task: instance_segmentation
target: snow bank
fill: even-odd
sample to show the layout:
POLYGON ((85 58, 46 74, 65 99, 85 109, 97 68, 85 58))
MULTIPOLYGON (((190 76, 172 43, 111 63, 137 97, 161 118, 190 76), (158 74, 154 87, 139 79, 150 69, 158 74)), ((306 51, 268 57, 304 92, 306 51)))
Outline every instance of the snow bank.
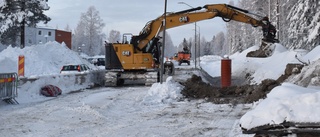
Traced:
POLYGON ((316 47, 309 52, 304 56, 302 58, 305 62, 309 62, 310 61, 311 62, 316 60, 320 58, 320 53, 319 55, 320 49, 320 45, 316 47))
POLYGON ((320 84, 320 76, 319 78, 320 70, 320 60, 317 60, 313 62, 312 61, 310 65, 306 66, 304 66, 300 73, 296 75, 290 77, 285 81, 287 82, 296 84, 300 86, 306 87, 313 86, 319 86, 320 84))
POLYGON ((75 52, 66 47, 65 44, 60 44, 56 42, 47 42, 49 43, 30 46, 21 49, 18 47, 14 48, 10 46, 0 52, 0 73, 10 73, 14 72, 17 73, 18 69, 18 58, 21 54, 25 56, 25 77, 29 78, 33 78, 37 79, 36 81, 24 83, 18 87, 18 95, 17 100, 20 104, 24 103, 35 102, 51 99, 43 96, 39 94, 41 87, 48 85, 53 85, 57 86, 62 90, 62 94, 66 94, 72 91, 80 90, 86 88, 90 85, 92 85, 92 82, 90 82, 90 75, 83 76, 85 77, 85 81, 79 77, 70 75, 60 75, 60 70, 63 65, 68 64, 85 64, 94 70, 96 70, 96 67, 80 57, 77 52, 75 52), (81 80, 83 82, 79 84, 81 80))
MULTIPOLYGON (((260 58, 246 57, 248 52, 257 50, 259 46, 254 46, 247 49, 242 52, 238 52, 234 54, 229 57, 232 61, 232 76, 239 77, 245 77, 249 73, 251 77, 251 84, 259 84, 265 79, 277 79, 283 74, 287 64, 290 63, 295 63, 302 64, 295 58, 296 54, 300 59, 308 61, 309 60, 313 61, 320 58, 319 51, 320 53, 320 48, 318 47, 313 50, 307 54, 307 51, 303 50, 288 50, 280 44, 274 44, 274 51, 272 56, 265 58, 260 58)), ((206 56, 201 58, 201 66, 204 70, 208 72, 208 74, 214 77, 218 77, 222 75, 220 74, 221 64, 221 57, 217 56, 206 56)))
POLYGON ((320 122, 320 109, 319 105, 320 103, 320 91, 308 88, 301 87, 293 84, 287 83, 283 83, 282 85, 275 88, 267 95, 267 98, 259 103, 256 108, 246 113, 240 120, 241 127, 246 129, 250 129, 259 126, 270 124, 279 124, 286 121, 287 122, 320 122))
MULTIPOLYGON (((240 123, 243 128, 248 129, 269 124, 280 124, 284 122, 320 122, 320 91, 315 89, 319 89, 320 79, 318 75, 320 72, 320 62, 318 53, 320 52, 320 48, 317 47, 308 53, 304 50, 300 50, 288 51, 276 54, 272 56, 273 60, 274 61, 264 62, 271 67, 268 68, 273 71, 277 71, 278 67, 283 70, 284 69, 279 67, 279 64, 283 64, 290 63, 290 59, 294 62, 299 63, 292 56, 298 55, 299 59, 306 61, 312 61, 310 65, 304 67, 301 71, 301 73, 290 77, 282 85, 275 88, 268 94, 266 99, 259 102, 257 106, 252 110, 248 112, 241 118, 240 123)), ((261 68, 260 68, 255 72, 254 76, 263 78, 261 68)), ((272 73, 266 73, 266 77, 272 73)))
POLYGON ((9 73, 16 72, 17 74, 18 68, 18 58, 21 54, 25 56, 25 77, 35 77, 47 75, 54 75, 59 74, 62 66, 66 64, 86 64, 93 69, 97 68, 91 64, 87 61, 81 58, 77 53, 73 51, 68 49, 65 44, 60 44, 56 42, 49 42, 45 44, 41 44, 32 46, 21 49, 18 47, 14 48, 10 46, 1 52, 0 53, 0 73, 9 73))
POLYGON ((57 86, 62 90, 62 94, 67 94, 73 91, 81 90, 86 88, 93 83, 87 80, 81 84, 75 84, 75 81, 81 81, 81 78, 73 75, 56 75, 58 76, 54 76, 38 77, 37 81, 32 82, 28 82, 22 85, 19 85, 18 90, 19 91, 18 95, 17 100, 20 104, 32 102, 37 102, 50 99, 50 98, 40 95, 40 91, 41 87, 43 87, 47 85, 53 85, 57 86))
POLYGON ((180 93, 183 87, 183 86, 174 81, 171 76, 167 78, 165 83, 162 84, 158 83, 153 84, 149 90, 148 89, 148 93, 143 100, 142 103, 148 105, 160 104, 165 103, 169 103, 173 101, 175 101, 181 98, 182 98, 182 94, 180 93))

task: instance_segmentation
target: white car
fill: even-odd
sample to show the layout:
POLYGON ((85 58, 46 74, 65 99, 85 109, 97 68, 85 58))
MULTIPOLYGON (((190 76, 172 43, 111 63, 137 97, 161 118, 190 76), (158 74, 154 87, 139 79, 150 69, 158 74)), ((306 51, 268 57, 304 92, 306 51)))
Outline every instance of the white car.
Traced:
POLYGON ((64 65, 61 69, 60 73, 63 74, 78 73, 85 73, 90 71, 91 70, 87 65, 83 64, 78 64, 76 65, 64 65))

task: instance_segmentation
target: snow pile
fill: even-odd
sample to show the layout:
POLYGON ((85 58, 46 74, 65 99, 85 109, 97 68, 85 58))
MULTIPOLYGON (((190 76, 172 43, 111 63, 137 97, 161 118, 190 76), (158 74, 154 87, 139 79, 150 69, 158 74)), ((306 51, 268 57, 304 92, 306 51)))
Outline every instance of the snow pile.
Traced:
MULTIPOLYGON (((18 90, 19 94, 17 100, 20 104, 33 102, 37 102, 50 99, 52 98, 45 97, 41 95, 40 96, 40 91, 41 87, 43 87, 47 85, 53 85, 57 86, 62 90, 62 94, 67 94, 71 92, 80 90, 85 89, 90 85, 92 85, 92 82, 88 81, 85 82, 81 84, 77 84, 75 83, 75 79, 77 79, 77 77, 73 75, 59 75, 61 76, 56 75, 58 76, 46 77, 38 77, 38 80, 37 80, 33 82, 28 82, 24 84, 19 86, 18 90)), ((78 81, 82 79, 78 77, 78 81)))
POLYGON ((305 54, 306 55, 302 57, 302 60, 305 62, 310 62, 318 60, 320 57, 320 53, 319 55, 320 49, 320 45, 316 47, 309 52, 305 54))
POLYGON ((284 122, 320 122, 320 91, 308 88, 301 87, 290 83, 283 83, 282 85, 275 88, 268 94, 266 99, 260 102, 258 106, 253 110, 246 113, 240 120, 241 127, 246 129, 250 129, 259 126, 270 124, 280 124, 284 122))
MULTIPOLYGON (((320 74, 320 62, 318 53, 320 52, 320 47, 318 46, 308 53, 306 55, 306 51, 299 51, 295 50, 295 52, 298 52, 301 59, 307 62, 312 61, 309 65, 304 67, 299 74, 289 77, 282 85, 275 88, 268 94, 266 99, 258 103, 258 105, 252 110, 247 113, 241 118, 240 123, 243 128, 250 129, 259 126, 276 124, 280 124, 284 122, 320 122, 320 92, 319 88, 320 84, 320 79, 318 74, 320 74)), ((289 57, 287 56, 283 56, 283 61, 289 57)), ((281 53, 274 56, 281 56, 281 53)), ((275 69, 269 68, 273 71, 275 69)), ((278 62, 278 60, 274 62, 278 62)))
POLYGON ((162 84, 158 83, 153 84, 151 88, 148 91, 148 93, 143 100, 142 103, 148 105, 160 104, 165 103, 169 103, 173 101, 175 101, 181 98, 182 98, 182 94, 180 93, 183 87, 183 86, 174 81, 171 76, 167 78, 165 83, 162 84))
POLYGON ((51 75, 55 75, 59 74, 62 66, 68 64, 84 64, 88 65, 91 69, 96 69, 96 67, 80 57, 77 53, 73 51, 68 49, 65 44, 60 44, 56 42, 49 42, 45 44, 33 45, 35 46, 25 47, 23 50, 18 47, 14 48, 10 46, 1 52, 0 53, 0 73, 9 73, 16 72, 17 74, 18 68, 18 57, 22 54, 25 58, 25 77, 35 77, 51 75))
POLYGON ((43 44, 35 45, 21 49, 18 47, 14 48, 10 46, 1 52, 0 53, 0 73, 10 73, 14 72, 17 73, 18 69, 18 58, 21 54, 25 56, 25 77, 30 78, 34 78, 38 80, 32 82, 28 82, 18 86, 18 96, 17 100, 20 104, 25 103, 33 102, 37 102, 50 99, 40 95, 39 92, 42 87, 48 85, 53 85, 57 86, 62 90, 62 94, 66 94, 70 92, 80 90, 85 88, 92 84, 89 80, 90 76, 86 76, 86 81, 81 84, 76 84, 75 81, 83 81, 78 77, 70 75, 60 75, 60 71, 62 66, 66 64, 84 64, 88 65, 91 69, 96 70, 96 67, 80 57, 77 53, 67 48, 64 44, 60 44, 56 42, 50 42, 43 44))
MULTIPOLYGON (((229 57, 232 61, 232 76, 245 77, 248 73, 252 77, 251 84, 258 84, 265 79, 277 79, 283 74, 287 64, 290 63, 299 63, 295 56, 299 53, 293 50, 288 50, 280 44, 273 44, 274 51, 272 56, 265 58, 260 58, 246 57, 248 52, 257 50, 259 46, 254 46, 245 50, 242 52, 238 52, 234 54, 229 57)), ((221 64, 220 60, 216 57, 211 61, 207 59, 209 57, 201 58, 201 67, 211 75, 211 76, 216 77, 221 76, 220 71, 221 64)))

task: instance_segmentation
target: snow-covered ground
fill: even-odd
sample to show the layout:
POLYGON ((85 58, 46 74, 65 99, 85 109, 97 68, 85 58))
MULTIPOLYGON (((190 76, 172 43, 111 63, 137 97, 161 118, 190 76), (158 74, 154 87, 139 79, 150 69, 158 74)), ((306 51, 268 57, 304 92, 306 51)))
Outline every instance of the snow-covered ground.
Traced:
POLYGON ((68 137, 72 136, 87 137, 95 136, 104 137, 121 137, 125 136, 132 137, 144 137, 148 136, 161 137, 169 137, 214 136, 248 136, 242 135, 238 125, 239 118, 246 112, 250 105, 241 105, 233 107, 229 105, 215 105, 211 103, 207 103, 202 100, 196 101, 177 101, 177 97, 181 96, 178 92, 180 87, 176 87, 177 84, 169 80, 164 85, 156 84, 151 87, 134 87, 112 88, 103 88, 92 90, 85 90, 79 93, 65 94, 56 98, 51 98, 45 101, 17 105, 1 106, 0 120, 2 124, 0 126, 0 136, 15 137, 30 136, 34 137, 51 136, 68 137))
MULTIPOLYGON (((40 96, 38 89, 46 83, 30 83, 26 85, 20 85, 17 100, 21 105, 8 105, 2 102, 0 104, 0 136, 125 136, 253 136, 251 135, 242 135, 240 126, 250 129, 255 126, 276 122, 280 123, 286 120, 313 122, 320 121, 319 114, 320 95, 317 89, 320 84, 318 76, 313 72, 318 72, 320 61, 318 61, 320 48, 316 48, 310 52, 294 50, 285 50, 281 45, 277 45, 274 55, 268 58, 245 58, 246 53, 258 47, 252 47, 242 52, 231 55, 233 76, 242 76, 249 72, 253 77, 252 84, 259 83, 264 79, 269 78, 277 79, 283 73, 287 63, 299 63, 295 58, 296 54, 300 59, 312 63, 302 69, 303 73, 290 78, 287 82, 275 88, 269 93, 267 98, 252 104, 244 104, 235 106, 229 105, 217 105, 200 100, 192 101, 181 99, 181 86, 169 77, 165 83, 161 84, 157 83, 149 87, 102 88, 91 90, 86 89, 79 92, 73 92, 72 85, 63 84, 57 85, 64 90, 61 96, 55 98, 40 96), (303 78, 311 79, 301 82, 303 78)), ((60 67, 65 64, 82 63, 91 65, 76 53, 69 50, 62 44, 53 42, 22 49, 9 47, 0 53, 0 73, 17 72, 18 55, 24 55, 26 59, 26 67, 25 77, 37 77, 49 75, 59 75, 60 67)), ((201 58, 201 67, 212 76, 220 76, 220 63, 221 57, 215 56, 206 56, 201 58)), ((93 66, 89 66, 95 69, 100 69, 93 66)))

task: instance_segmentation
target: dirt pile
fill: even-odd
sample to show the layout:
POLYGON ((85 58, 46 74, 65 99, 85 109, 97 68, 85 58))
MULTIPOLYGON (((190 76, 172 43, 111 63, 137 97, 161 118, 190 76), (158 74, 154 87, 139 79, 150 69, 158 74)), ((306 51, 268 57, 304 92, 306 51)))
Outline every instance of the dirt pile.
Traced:
MULTIPOLYGON (((213 86, 203 81, 201 77, 196 75, 191 75, 193 76, 185 81, 179 83, 185 87, 181 92, 186 98, 193 99, 204 99, 211 102, 218 104, 230 104, 251 103, 259 100, 265 98, 268 93, 275 87, 279 85, 285 81, 289 76, 299 74, 304 65, 298 64, 287 64, 285 71, 284 69, 284 74, 280 76, 277 80, 267 79, 263 80, 260 84, 256 85, 252 85, 246 84, 227 87, 222 88, 217 86, 213 86)), ((215 79, 210 79, 213 81, 220 81, 220 77, 215 79)), ((218 85, 220 84, 215 84, 218 85)))
POLYGON ((194 99, 204 99, 211 102, 218 104, 225 104, 232 103, 230 104, 247 103, 251 103, 255 101, 257 101, 262 98, 265 98, 267 93, 269 93, 272 89, 280 84, 280 83, 275 80, 267 79, 261 82, 261 84, 257 85, 250 85, 246 84, 246 85, 237 86, 223 87, 225 88, 211 86, 210 84, 203 82, 201 77, 194 74, 191 78, 184 82, 179 83, 186 87, 180 92, 187 98, 194 99))

